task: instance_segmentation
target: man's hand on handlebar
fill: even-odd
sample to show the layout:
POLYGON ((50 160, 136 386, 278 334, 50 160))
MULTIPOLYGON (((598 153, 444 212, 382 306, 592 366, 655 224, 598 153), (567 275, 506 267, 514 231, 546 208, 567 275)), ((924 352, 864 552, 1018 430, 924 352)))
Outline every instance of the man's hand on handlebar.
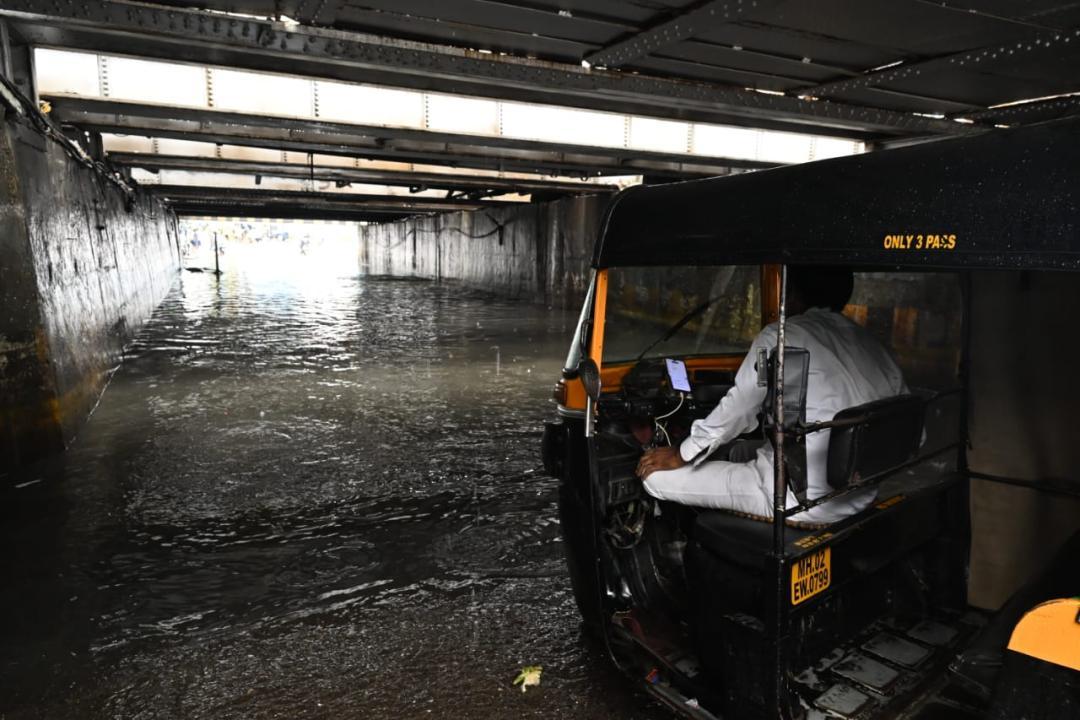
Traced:
POLYGON ((682 458, 678 447, 658 447, 646 451, 638 462, 636 473, 640 478, 645 479, 653 472, 663 470, 671 470, 679 468, 687 464, 682 458))

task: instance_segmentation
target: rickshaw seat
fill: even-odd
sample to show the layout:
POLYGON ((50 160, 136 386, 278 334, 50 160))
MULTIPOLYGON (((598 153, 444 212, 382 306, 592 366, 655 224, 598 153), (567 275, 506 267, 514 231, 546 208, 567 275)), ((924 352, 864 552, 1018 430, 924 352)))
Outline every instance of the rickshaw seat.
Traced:
MULTIPOLYGON (((770 557, 773 539, 773 526, 771 520, 746 516, 717 510, 699 512, 694 525, 694 536, 703 546, 722 559, 739 564, 763 568, 770 557)), ((790 543, 814 534, 815 530, 788 526, 785 530, 785 542, 790 543)))
MULTIPOLYGON (((832 488, 839 490, 860 484, 863 478, 871 478, 899 467, 916 456, 922 439, 925 401, 914 394, 904 394, 848 408, 836 414, 834 421, 859 420, 856 424, 833 428, 830 436, 827 464, 827 481, 832 488)), ((744 565, 756 567, 765 565, 771 551, 773 532, 771 520, 767 518, 754 518, 723 511, 708 511, 698 514, 693 534, 702 545, 721 558, 744 565)), ((827 526, 793 525, 790 521, 785 531, 785 540, 789 545, 827 526)), ((839 523, 856 523, 869 513, 865 510, 839 523)))
MULTIPOLYGON (((925 525, 934 514, 926 512, 937 504, 939 496, 955 485, 960 476, 952 473, 934 479, 915 482, 913 486, 899 491, 884 493, 866 509, 829 525, 793 526, 789 523, 785 529, 786 553, 799 552, 801 540, 826 530, 833 538, 842 535, 850 528, 875 526, 889 516, 888 532, 897 534, 897 542, 886 555, 903 553, 906 545, 898 539, 908 524, 925 525)), ((698 513, 693 526, 692 537, 715 558, 757 571, 766 568, 771 559, 773 547, 773 526, 770 520, 737 515, 719 510, 709 510, 698 513)), ((933 528, 923 527, 921 531, 934 532, 933 528)))
POLYGON ((876 401, 845 409, 836 414, 833 419, 838 422, 858 420, 857 424, 833 428, 830 434, 827 461, 826 482, 835 490, 841 490, 906 463, 917 455, 922 440, 925 408, 925 400, 913 394, 905 394, 876 401))

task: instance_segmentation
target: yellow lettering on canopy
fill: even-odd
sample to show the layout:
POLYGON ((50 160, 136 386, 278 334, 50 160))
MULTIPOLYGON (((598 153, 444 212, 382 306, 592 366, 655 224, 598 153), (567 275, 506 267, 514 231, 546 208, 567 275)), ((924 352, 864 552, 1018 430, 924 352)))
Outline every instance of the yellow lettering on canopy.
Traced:
POLYGON ((921 233, 913 233, 909 234, 886 234, 883 239, 882 246, 885 250, 896 250, 949 251, 954 250, 958 244, 958 238, 957 234, 921 233))

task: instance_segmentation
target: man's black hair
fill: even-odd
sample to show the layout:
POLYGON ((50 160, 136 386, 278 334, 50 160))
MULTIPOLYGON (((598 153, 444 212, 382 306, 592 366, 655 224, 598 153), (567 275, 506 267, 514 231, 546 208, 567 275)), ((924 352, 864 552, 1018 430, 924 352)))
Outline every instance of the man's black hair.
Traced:
POLYGON ((849 301, 853 290, 854 278, 851 268, 842 266, 804 266, 793 265, 788 267, 788 283, 797 289, 807 307, 825 307, 840 313, 849 301))

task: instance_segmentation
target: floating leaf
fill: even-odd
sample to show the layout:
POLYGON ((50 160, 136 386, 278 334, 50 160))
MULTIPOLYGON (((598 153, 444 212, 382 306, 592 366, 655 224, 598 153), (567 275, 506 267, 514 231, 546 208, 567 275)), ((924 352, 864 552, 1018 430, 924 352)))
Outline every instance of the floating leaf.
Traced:
POLYGON ((542 672, 542 666, 525 666, 513 682, 514 685, 521 685, 522 692, 526 691, 527 687, 532 686, 539 686, 542 672))

